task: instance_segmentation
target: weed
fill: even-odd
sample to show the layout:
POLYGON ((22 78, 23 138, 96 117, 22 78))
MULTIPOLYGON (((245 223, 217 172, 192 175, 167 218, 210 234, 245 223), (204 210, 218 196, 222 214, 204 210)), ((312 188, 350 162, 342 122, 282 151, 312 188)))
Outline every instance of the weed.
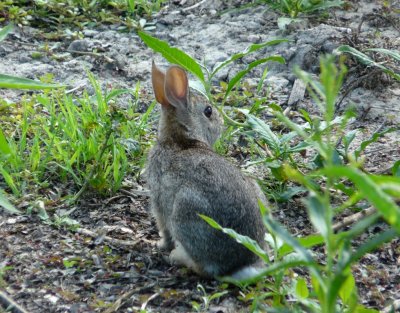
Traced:
POLYGON ((3 193, 3 192, 0 188, 0 209, 1 207, 3 208, 9 212, 12 213, 16 214, 20 214, 21 212, 15 208, 5 196, 3 193))
POLYGON ((105 23, 114 24, 121 24, 128 28, 134 28, 143 27, 145 23, 139 23, 139 20, 144 17, 150 18, 153 13, 159 11, 166 0, 155 0, 151 1, 143 0, 138 1, 126 0, 107 1, 103 0, 92 1, 82 0, 66 0, 61 2, 54 0, 36 0, 32 6, 28 1, 16 0, 9 0, 0 4, 0 20, 11 21, 18 25, 30 25, 38 27, 45 27, 58 30, 59 25, 82 28, 89 24, 105 23))
POLYGON ((220 292, 216 292, 210 295, 206 292, 205 288, 200 284, 197 285, 197 290, 202 294, 201 298, 203 303, 199 303, 195 301, 191 301, 192 307, 196 312, 208 312, 209 310, 210 303, 214 300, 221 298, 223 296, 229 292, 226 290, 224 290, 220 292))
MULTIPOLYGON (((169 62, 179 65, 196 76, 200 83, 196 82, 191 82, 190 86, 204 94, 209 100, 213 102, 213 98, 211 94, 212 81, 215 75, 222 69, 232 63, 243 58, 252 53, 268 46, 275 45, 288 41, 285 39, 277 39, 258 44, 253 44, 246 48, 245 51, 232 55, 227 59, 215 65, 215 67, 211 70, 188 55, 179 49, 171 46, 166 42, 153 37, 144 32, 139 32, 139 35, 146 45, 155 51, 161 53, 169 62), (202 72, 204 68, 206 75, 202 72)), ((274 62, 285 63, 285 60, 280 56, 269 56, 252 62, 243 70, 238 72, 228 83, 223 98, 221 108, 234 87, 242 80, 242 78, 254 68, 262 64, 269 62, 274 62)), ((234 125, 237 123, 224 114, 224 117, 234 125)), ((263 77, 265 78, 266 73, 263 73, 263 77)))
MULTIPOLYGON (((321 58, 321 73, 319 82, 311 80, 309 74, 297 69, 297 73, 309 86, 309 92, 320 108, 323 118, 313 121, 314 129, 311 134, 304 130, 303 126, 294 123, 279 110, 275 111, 276 117, 305 141, 322 160, 322 167, 305 174, 288 164, 284 164, 283 171, 287 178, 303 185, 308 191, 308 196, 304 201, 308 210, 308 216, 317 233, 306 237, 296 238, 271 218, 269 210, 260 203, 265 225, 270 233, 265 238, 274 251, 273 259, 254 241, 235 232, 231 229, 224 229, 209 217, 200 216, 213 227, 222 231, 234 238, 263 259, 266 264, 264 272, 255 278, 245 281, 233 281, 229 276, 221 279, 237 284, 242 287, 260 280, 265 276, 272 276, 276 284, 266 283, 271 292, 267 295, 273 299, 269 306, 258 298, 252 303, 255 309, 271 310, 271 307, 285 306, 297 311, 304 307, 313 312, 360 312, 367 309, 358 303, 357 291, 354 277, 351 271, 351 266, 367 253, 398 236, 400 232, 400 209, 394 200, 399 197, 400 180, 393 176, 378 176, 366 173, 358 169, 360 165, 353 158, 347 166, 338 163, 336 150, 337 134, 342 134, 347 124, 348 118, 344 117, 340 124, 334 116, 334 105, 346 71, 342 64, 339 69, 335 66, 333 57, 321 58), (345 206, 354 205, 365 198, 377 211, 373 214, 358 221, 349 230, 334 234, 332 220, 339 210, 333 204, 333 192, 338 184, 344 182, 353 190, 352 201, 345 206), (352 248, 351 242, 365 232, 367 228, 375 224, 380 217, 383 217, 389 226, 387 230, 382 231, 356 248, 352 248), (305 267, 310 274, 310 283, 303 277, 284 279, 284 275, 291 275, 292 270, 300 266, 305 267), (309 249, 317 245, 324 245, 326 255, 324 261, 317 260, 309 249), (292 300, 288 303, 286 295, 292 300)), ((267 131, 264 135, 267 141, 271 141, 270 145, 277 145, 278 141, 267 131)), ((377 312, 372 309, 367 312, 377 312)))
POLYGON ((344 1, 330 0, 263 0, 258 3, 264 3, 276 10, 288 15, 292 18, 296 18, 299 14, 308 13, 312 13, 318 11, 323 11, 333 7, 338 7, 342 5, 344 1))
MULTIPOLYGON (((394 78, 398 81, 400 81, 400 73, 399 69, 394 66, 392 68, 388 66, 376 61, 368 55, 354 48, 347 45, 344 45, 337 48, 336 51, 337 54, 341 54, 345 53, 349 54, 354 57, 362 64, 368 67, 374 67, 379 69, 383 72, 394 78)), ((370 48, 365 50, 366 53, 377 53, 386 57, 395 62, 400 63, 400 53, 396 51, 380 48, 370 48)))
POLYGON ((75 98, 62 92, 45 93, 37 96, 30 100, 23 100, 20 106, 7 106, 11 114, 2 117, 3 121, 0 131, 0 172, 9 188, 15 195, 19 195, 36 185, 52 184, 72 180, 79 191, 73 199, 76 199, 89 187, 99 192, 114 192, 120 188, 124 177, 129 173, 143 166, 143 152, 147 142, 141 139, 145 136, 150 112, 154 109, 154 103, 150 106, 145 114, 136 113, 135 108, 139 99, 139 84, 135 91, 129 90, 112 90, 108 93, 102 93, 99 85, 92 75, 88 73, 90 80, 95 91, 94 95, 90 96, 86 93, 80 98, 75 98), (135 98, 124 111, 115 104, 115 99, 122 94, 129 94, 135 98), (131 160, 132 168, 128 165, 131 160))

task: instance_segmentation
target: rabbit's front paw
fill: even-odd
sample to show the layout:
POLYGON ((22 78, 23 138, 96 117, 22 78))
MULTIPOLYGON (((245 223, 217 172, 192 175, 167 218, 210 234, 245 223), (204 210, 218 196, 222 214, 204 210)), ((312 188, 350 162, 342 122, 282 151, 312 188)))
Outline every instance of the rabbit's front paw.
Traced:
POLYGON ((184 265, 189 268, 194 269, 196 268, 195 262, 192 259, 180 243, 177 243, 175 249, 172 250, 169 256, 170 262, 171 264, 176 265, 184 265))

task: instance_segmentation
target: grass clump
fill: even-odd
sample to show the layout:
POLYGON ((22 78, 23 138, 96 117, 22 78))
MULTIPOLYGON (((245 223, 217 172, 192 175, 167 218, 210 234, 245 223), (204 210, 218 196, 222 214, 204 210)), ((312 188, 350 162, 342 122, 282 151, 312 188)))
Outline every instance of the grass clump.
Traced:
POLYGON ((133 90, 112 90, 104 94, 94 76, 88 73, 95 94, 91 96, 85 92, 82 97, 74 97, 65 93, 65 91, 39 94, 30 99, 23 99, 20 104, 11 104, 1 101, 0 108, 5 114, 1 114, 0 143, 0 172, 6 184, 6 188, 18 196, 30 192, 32 188, 50 187, 52 184, 73 182, 74 190, 81 188, 79 194, 89 187, 99 193, 109 193, 118 190, 127 174, 134 173, 138 174, 143 165, 143 153, 147 144, 147 122, 154 103, 142 114, 136 112, 139 101, 139 85, 133 90), (120 108, 114 100, 122 94, 129 94, 133 99, 126 109, 120 108))
POLYGON ((34 1, 16 0, 8 0, 0 3, 0 22, 5 21, 10 21, 20 25, 27 25, 55 29, 60 27, 65 28, 66 26, 82 28, 99 24, 122 24, 128 28, 136 28, 140 26, 139 20, 143 18, 147 19, 151 18, 152 14, 159 11, 166 0, 156 0, 148 1, 142 0, 138 1, 126 0, 117 0, 113 1, 105 0, 90 1, 84 0, 67 0, 63 1, 49 0, 38 0, 34 1))

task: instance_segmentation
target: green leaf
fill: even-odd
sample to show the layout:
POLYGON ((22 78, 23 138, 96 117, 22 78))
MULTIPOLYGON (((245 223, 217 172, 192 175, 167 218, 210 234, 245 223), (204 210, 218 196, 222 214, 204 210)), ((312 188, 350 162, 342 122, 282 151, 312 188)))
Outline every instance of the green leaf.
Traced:
MULTIPOLYGON (((342 53, 348 53, 355 57, 361 63, 367 66, 372 66, 376 67, 380 69, 384 72, 398 80, 400 80, 400 74, 395 73, 393 70, 387 68, 379 63, 375 62, 375 61, 365 54, 347 45, 343 45, 336 49, 337 52, 342 53)), ((390 56, 397 58, 397 54, 395 53, 390 56)), ((387 51, 386 54, 388 54, 387 51)))
POLYGON ((129 89, 115 89, 106 95, 105 100, 107 103, 112 99, 117 97, 123 94, 134 94, 133 90, 129 89))
POLYGON ((351 256, 351 261, 350 259, 349 264, 351 264, 357 261, 361 258, 366 254, 372 251, 373 251, 384 243, 389 241, 397 237, 398 237, 398 235, 394 229, 389 229, 379 234, 360 246, 353 252, 351 256))
POLYGON ((392 175, 398 177, 400 177, 400 160, 399 160, 395 162, 392 168, 392 175))
POLYGON ((318 266, 312 256, 310 252, 303 247, 300 242, 296 239, 286 230, 270 217, 268 215, 264 215, 263 220, 269 231, 293 248, 293 249, 298 255, 300 259, 309 264, 309 269, 313 275, 319 278, 320 283, 323 282, 322 278, 318 270, 318 266))
POLYGON ((218 277, 220 280, 234 284, 238 286, 243 286, 253 284, 257 282, 266 276, 273 275, 286 269, 310 265, 306 262, 300 257, 292 257, 285 260, 272 263, 274 264, 269 265, 263 270, 257 276, 249 278, 250 279, 240 281, 232 278, 231 276, 218 277))
POLYGON ((198 62, 184 52, 177 48, 172 47, 166 42, 153 37, 144 32, 139 31, 138 33, 139 37, 143 40, 146 45, 153 50, 162 54, 165 59, 171 63, 179 65, 196 76, 205 86, 205 80, 203 72, 201 67, 198 62))
POLYGON ((18 196, 20 195, 20 192, 13 178, 13 176, 8 173, 0 164, 0 173, 3 177, 8 186, 9 186, 14 194, 18 196))
POLYGON ((238 59, 242 58, 247 55, 260 49, 269 46, 276 45, 283 42, 288 42, 288 40, 286 39, 275 39, 270 41, 258 44, 253 44, 246 48, 243 52, 235 54, 230 57, 226 60, 218 64, 212 72, 210 76, 210 79, 222 68, 238 59))
POLYGON ((381 175, 370 175, 370 178, 382 188, 384 192, 396 198, 400 198, 400 177, 395 176, 381 175))
POLYGON ((311 193, 311 194, 306 202, 309 215, 311 221, 314 227, 324 238, 327 243, 329 240, 329 232, 328 227, 329 227, 327 219, 326 213, 329 208, 326 208, 321 198, 315 193, 311 193))
POLYGON ((367 140, 366 140, 361 143, 359 148, 355 150, 354 154, 356 158, 357 159, 361 154, 370 144, 375 142, 380 138, 384 136, 385 134, 397 131, 400 129, 397 127, 390 127, 392 128, 388 128, 380 132, 376 132, 367 140))
POLYGON ((345 281, 341 287, 339 293, 339 295, 344 304, 347 304, 350 298, 354 295, 355 285, 355 281, 353 275, 350 273, 347 277, 345 281))
MULTIPOLYGON (((357 306, 354 312, 355 313, 380 313, 380 311, 373 309, 367 308, 361 304, 357 306)), ((391 312, 395 312, 394 310, 391 312)))
POLYGON ((336 302, 337 295, 340 291, 347 277, 348 276, 344 274, 349 271, 351 264, 355 263, 366 254, 376 249, 376 248, 398 236, 394 229, 390 229, 381 233, 360 246, 353 252, 349 252, 345 255, 342 254, 342 258, 336 271, 334 278, 330 284, 327 301, 329 307, 334 307, 336 302))
MULTIPOLYGON (((320 234, 316 235, 312 234, 314 235, 309 235, 305 237, 296 238, 304 248, 311 248, 322 244, 325 242, 323 237, 320 234)), ((280 258, 281 257, 288 254, 293 252, 294 251, 292 247, 286 243, 279 249, 278 253, 279 253, 280 258)), ((338 235, 333 235, 336 236, 338 235)))
POLYGON ((306 188, 299 186, 291 186, 293 187, 289 187, 285 190, 283 192, 277 193, 276 201, 281 202, 286 202, 288 201, 296 195, 300 193, 306 192, 307 190, 306 188))
POLYGON ((254 61, 249 64, 246 69, 243 70, 239 72, 229 81, 226 92, 225 93, 224 100, 226 99, 230 92, 239 81, 248 73, 254 68, 259 65, 265 63, 269 61, 273 61, 278 62, 282 64, 286 63, 285 62, 284 58, 280 56, 273 56, 269 57, 254 61))
POLYGON ((381 48, 370 48, 365 50, 366 51, 371 51, 378 52, 384 54, 385 54, 400 62, 400 53, 396 51, 392 50, 385 49, 381 48))
POLYGON ((3 74, 0 74, 0 88, 22 89, 38 90, 51 89, 65 87, 64 85, 58 85, 43 83, 39 81, 35 81, 30 79, 17 77, 3 74))
POLYGON ((350 131, 343 137, 343 141, 345 152, 348 153, 348 150, 350 145, 353 141, 354 140, 356 135, 358 131, 359 130, 355 129, 350 131))
POLYGON ((0 150, 1 154, 8 155, 6 154, 11 154, 11 150, 9 145, 7 141, 1 128, 0 129, 0 150))
POLYGON ((4 40, 7 36, 9 32, 10 33, 13 29, 13 24, 11 23, 1 29, 0 30, 0 42, 4 40))
POLYGON ((298 278, 296 282, 295 292, 298 298, 303 299, 304 299, 308 298, 309 294, 309 290, 308 289, 307 284, 304 278, 298 278))
POLYGON ((0 189, 0 207, 2 207, 6 210, 11 213, 17 214, 21 214, 22 213, 18 210, 12 205, 1 191, 0 189))
POLYGON ((366 229, 372 225, 376 223, 380 216, 378 212, 369 216, 363 218, 353 225, 350 230, 342 232, 335 236, 338 236, 338 240, 335 241, 337 241, 345 239, 349 241, 365 232, 366 229))
POLYGON ((400 208, 396 204, 383 190, 379 185, 375 183, 371 177, 355 168, 340 166, 331 166, 320 170, 321 173, 331 177, 339 178, 346 177, 352 181, 360 191, 365 198, 381 213, 386 221, 396 229, 399 234, 400 232, 400 208))
POLYGON ((212 227, 218 230, 220 230, 234 239, 239 243, 241 244, 264 260, 264 262, 268 263, 270 262, 268 254, 262 249, 256 241, 246 236, 244 236, 229 228, 224 228, 217 223, 216 221, 211 218, 201 214, 197 214, 212 227))
POLYGON ((279 151, 280 149, 280 141, 278 137, 273 133, 268 125, 262 120, 247 112, 249 111, 242 109, 239 111, 242 112, 247 118, 247 123, 252 130, 259 134, 261 138, 263 138, 270 148, 271 148, 275 151, 279 151))

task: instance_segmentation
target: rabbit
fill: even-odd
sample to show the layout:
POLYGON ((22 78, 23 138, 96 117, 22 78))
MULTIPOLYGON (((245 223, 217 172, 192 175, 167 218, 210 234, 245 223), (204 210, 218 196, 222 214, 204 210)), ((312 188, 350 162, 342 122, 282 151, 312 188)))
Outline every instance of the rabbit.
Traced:
POLYGON ((249 250, 221 231, 214 229, 197 215, 202 214, 212 218, 222 226, 233 229, 240 234, 248 236, 257 241, 262 247, 264 242, 265 229, 257 200, 267 203, 265 197, 256 182, 243 174, 239 169, 224 158, 213 151, 212 146, 219 137, 221 132, 222 120, 218 112, 202 94, 189 89, 187 73, 180 67, 172 64, 164 74, 153 62, 152 69, 152 84, 156 99, 161 105, 161 114, 159 125, 157 142, 149 153, 146 170, 147 182, 150 192, 150 206, 160 232, 161 239, 158 243, 159 248, 170 251, 169 257, 170 263, 187 266, 201 276, 211 278, 229 275, 238 279, 249 278, 260 271, 259 258, 249 250))

